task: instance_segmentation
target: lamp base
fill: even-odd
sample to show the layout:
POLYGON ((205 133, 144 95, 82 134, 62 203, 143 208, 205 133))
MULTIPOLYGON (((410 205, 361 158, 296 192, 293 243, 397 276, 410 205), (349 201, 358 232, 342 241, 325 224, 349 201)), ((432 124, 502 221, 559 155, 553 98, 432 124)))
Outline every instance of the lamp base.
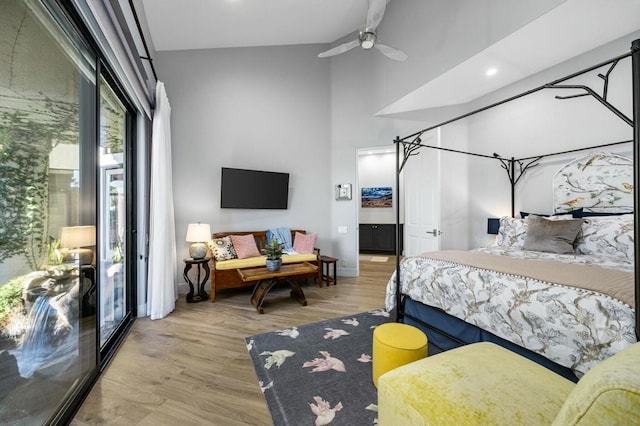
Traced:
POLYGON ((63 261, 66 263, 73 263, 81 265, 88 265, 92 264, 93 260, 94 253, 91 249, 77 248, 68 250, 63 256, 63 261))
POLYGON ((189 254, 191 258, 196 259, 201 259, 207 256, 207 245, 204 243, 198 242, 200 243, 192 243, 189 248, 189 254))

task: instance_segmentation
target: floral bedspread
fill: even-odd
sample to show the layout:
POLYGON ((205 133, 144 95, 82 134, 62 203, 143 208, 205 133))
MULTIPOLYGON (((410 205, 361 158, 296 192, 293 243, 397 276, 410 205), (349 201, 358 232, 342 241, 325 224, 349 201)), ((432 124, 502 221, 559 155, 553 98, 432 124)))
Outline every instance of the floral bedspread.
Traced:
MULTIPOLYGON (((441 309, 451 315, 542 355, 559 364, 572 369, 579 378, 598 363, 637 341, 634 329, 635 321, 635 309, 622 301, 597 292, 544 282, 528 277, 513 275, 419 256, 406 258, 401 263, 401 289, 403 294, 418 302, 441 309)), ((578 255, 550 255, 545 253, 492 247, 478 250, 488 253, 524 258, 553 260, 632 271, 634 266, 629 262, 609 260, 603 261, 594 256, 578 255)), ((386 307, 389 311, 395 307, 395 273, 387 284, 386 307)))

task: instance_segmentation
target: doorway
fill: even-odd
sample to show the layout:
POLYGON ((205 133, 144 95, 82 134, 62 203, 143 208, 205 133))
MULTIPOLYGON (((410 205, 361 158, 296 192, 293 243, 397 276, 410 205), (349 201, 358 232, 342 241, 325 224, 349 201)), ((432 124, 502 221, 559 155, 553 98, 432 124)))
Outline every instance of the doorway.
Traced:
MULTIPOLYGON (((357 185, 355 189, 355 198, 357 205, 358 230, 357 235, 358 259, 358 275, 360 272, 360 262, 371 262, 376 264, 393 263, 396 250, 396 209, 397 197, 395 171, 395 146, 387 147, 362 148, 357 151, 357 185)), ((401 207, 401 224, 404 209, 401 207)))

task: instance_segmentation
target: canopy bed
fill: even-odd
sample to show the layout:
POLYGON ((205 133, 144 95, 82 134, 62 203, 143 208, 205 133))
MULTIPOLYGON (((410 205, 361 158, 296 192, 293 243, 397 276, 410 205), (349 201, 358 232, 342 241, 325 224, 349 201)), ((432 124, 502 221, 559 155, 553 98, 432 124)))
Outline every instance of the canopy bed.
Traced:
MULTIPOLYGON (((431 342, 445 349, 479 341, 493 341, 524 355, 575 381, 596 364, 635 342, 640 335, 640 318, 636 314, 636 307, 640 305, 639 260, 634 254, 638 252, 638 198, 640 142, 640 40, 634 40, 630 52, 534 89, 395 140, 397 161, 396 187, 400 187, 400 174, 406 162, 422 148, 435 149, 495 160, 506 171, 511 187, 511 217, 502 217, 495 246, 469 251, 451 251, 433 252, 401 259, 401 252, 396 251, 396 271, 389 281, 386 302, 388 311, 396 307, 397 320, 418 326, 426 332, 431 342), (599 102, 633 129, 633 139, 524 158, 505 158, 497 154, 487 155, 422 144, 421 136, 426 132, 544 89, 580 89, 582 94, 555 97, 562 100, 588 95, 599 102), (554 179, 554 217, 546 218, 534 215, 521 219, 515 218, 515 187, 522 176, 544 157, 581 151, 591 151, 563 166, 554 179), (607 100, 609 74, 621 60, 630 57, 632 62, 633 90, 633 118, 628 117, 607 100), (566 83, 569 79, 607 66, 609 71, 597 75, 604 83, 601 95, 589 87, 566 83), (605 148, 630 143, 634 159, 605 152, 605 148)), ((399 201, 396 205, 396 218, 399 223, 399 201)))

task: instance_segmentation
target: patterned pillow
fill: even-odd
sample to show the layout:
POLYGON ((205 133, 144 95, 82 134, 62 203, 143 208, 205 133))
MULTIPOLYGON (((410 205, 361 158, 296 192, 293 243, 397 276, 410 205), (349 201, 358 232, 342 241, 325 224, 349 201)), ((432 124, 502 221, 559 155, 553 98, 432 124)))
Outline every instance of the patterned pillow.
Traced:
MULTIPOLYGON (((497 246, 507 247, 519 249, 523 249, 524 244, 528 227, 527 222, 527 218, 535 215, 528 214, 526 219, 518 219, 507 216, 500 218, 500 225, 496 241, 497 246)), ((571 214, 562 213, 546 217, 549 220, 570 220, 574 218, 571 214)))
POLYGON ((582 228, 582 238, 578 241, 577 250, 581 254, 601 256, 609 258, 615 258, 625 260, 634 260, 634 218, 633 214, 617 216, 593 217, 584 218, 582 228))
POLYGON ((314 249, 315 242, 318 234, 304 234, 296 232, 294 238, 293 249, 298 253, 305 254, 309 254, 313 253, 314 249))
POLYGON ((256 245, 255 239, 252 233, 245 235, 231 235, 231 239, 238 258, 241 259, 260 256, 260 253, 256 245))
POLYGON ((496 241, 496 245, 504 247, 509 247, 522 249, 524 245, 527 228, 527 223, 526 219, 517 219, 506 216, 501 218, 500 219, 500 225, 496 241))
POLYGON ((225 237, 219 238, 211 240, 208 244, 212 254, 216 261, 220 261, 234 259, 238 257, 236 253, 230 235, 225 237))

